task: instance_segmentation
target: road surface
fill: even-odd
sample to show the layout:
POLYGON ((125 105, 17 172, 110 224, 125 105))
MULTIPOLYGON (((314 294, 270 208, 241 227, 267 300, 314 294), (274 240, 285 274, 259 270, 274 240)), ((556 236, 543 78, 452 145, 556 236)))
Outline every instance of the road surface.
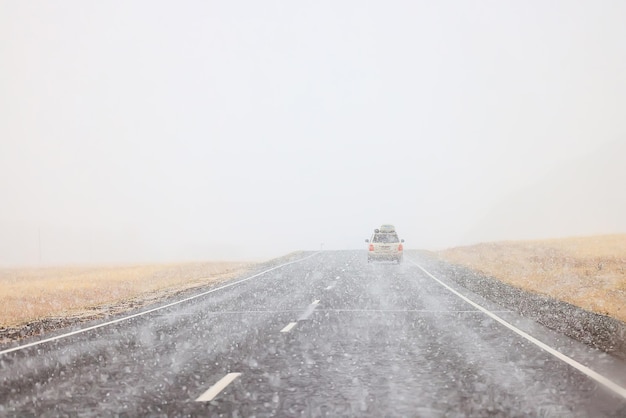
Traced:
POLYGON ((626 364, 534 323, 447 280, 440 263, 419 254, 407 257, 402 265, 384 263, 368 265, 364 251, 307 253, 295 261, 231 281, 228 285, 198 292, 198 296, 130 317, 122 317, 70 335, 57 334, 47 341, 31 340, 0 348, 0 415, 15 416, 257 416, 417 416, 421 417, 492 416, 535 416, 626 417, 626 364))

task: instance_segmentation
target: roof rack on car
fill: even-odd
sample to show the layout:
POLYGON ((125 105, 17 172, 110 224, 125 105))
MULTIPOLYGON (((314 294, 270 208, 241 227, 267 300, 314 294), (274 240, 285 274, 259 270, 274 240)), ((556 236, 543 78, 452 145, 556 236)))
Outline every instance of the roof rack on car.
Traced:
POLYGON ((390 224, 384 224, 380 226, 380 231, 382 232, 391 233, 395 233, 395 226, 390 224))

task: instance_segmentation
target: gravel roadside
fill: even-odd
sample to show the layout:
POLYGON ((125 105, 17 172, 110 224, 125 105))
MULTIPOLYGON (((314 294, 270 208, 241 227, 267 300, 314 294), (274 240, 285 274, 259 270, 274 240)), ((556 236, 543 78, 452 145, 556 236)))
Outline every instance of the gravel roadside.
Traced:
POLYGON ((626 360, 626 323, 610 317, 587 311, 571 304, 543 295, 530 292, 504 283, 496 279, 482 274, 465 267, 447 262, 428 252, 419 252, 419 254, 428 258, 429 262, 425 267, 434 274, 450 279, 467 289, 503 306, 513 309, 523 316, 530 318, 547 327, 598 349, 626 360))

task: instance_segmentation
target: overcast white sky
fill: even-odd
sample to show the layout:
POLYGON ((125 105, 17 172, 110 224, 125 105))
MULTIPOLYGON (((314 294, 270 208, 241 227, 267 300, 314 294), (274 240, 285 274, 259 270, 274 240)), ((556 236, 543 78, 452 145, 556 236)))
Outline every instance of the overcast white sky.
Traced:
MULTIPOLYGON (((40 234, 42 263, 163 261, 209 259, 260 259, 302 249, 362 248, 373 227, 394 222, 410 248, 443 248, 482 240, 527 237, 528 225, 502 216, 512 195, 544 183, 557 172, 626 139, 626 1, 182 1, 0 1, 0 264, 38 264, 40 234), (505 237, 481 232, 496 207, 507 226, 505 237)), ((550 219, 538 212, 529 220, 539 235, 626 232, 626 220, 622 214, 602 225, 592 211, 552 232, 550 219)), ((623 179, 594 165, 598 188, 617 190, 610 205, 624 205, 623 179)))

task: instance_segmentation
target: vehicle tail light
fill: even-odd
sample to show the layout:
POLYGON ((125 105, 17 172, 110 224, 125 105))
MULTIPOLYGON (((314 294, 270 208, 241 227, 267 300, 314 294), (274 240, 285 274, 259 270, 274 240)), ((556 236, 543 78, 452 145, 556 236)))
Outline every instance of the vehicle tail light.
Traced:
POLYGON ((398 251, 403 251, 403 244, 399 244, 398 249, 398 251))
POLYGON ((371 244, 369 246, 369 251, 374 251, 374 246, 375 245, 371 244))

